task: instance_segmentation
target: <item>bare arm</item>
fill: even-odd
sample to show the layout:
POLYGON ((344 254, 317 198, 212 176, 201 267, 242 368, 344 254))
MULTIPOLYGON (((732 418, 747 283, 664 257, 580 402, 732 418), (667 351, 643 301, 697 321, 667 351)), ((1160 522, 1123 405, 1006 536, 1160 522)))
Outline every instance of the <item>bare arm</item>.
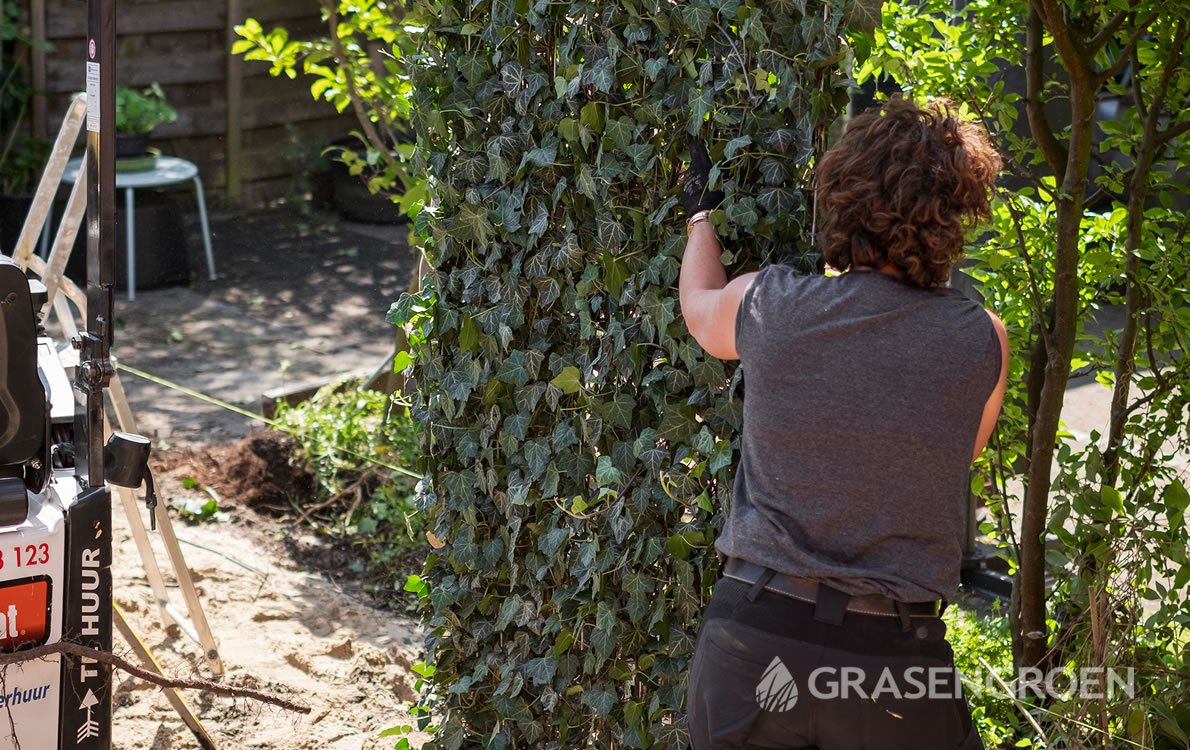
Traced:
POLYGON ((683 257, 679 282, 681 312, 691 333, 706 352, 717 358, 727 360, 739 359, 735 337, 736 318, 741 299, 755 277, 756 272, 744 274, 728 282, 726 272, 720 260, 721 247, 714 227, 708 220, 693 224, 683 257))
POLYGON ((1000 413, 1006 388, 1007 377, 1009 366, 1009 348, 1006 330, 1001 320, 992 311, 986 311, 995 328, 1001 348, 1001 368, 998 382, 991 395, 985 404, 971 461, 976 461, 982 452, 992 433, 1000 413))

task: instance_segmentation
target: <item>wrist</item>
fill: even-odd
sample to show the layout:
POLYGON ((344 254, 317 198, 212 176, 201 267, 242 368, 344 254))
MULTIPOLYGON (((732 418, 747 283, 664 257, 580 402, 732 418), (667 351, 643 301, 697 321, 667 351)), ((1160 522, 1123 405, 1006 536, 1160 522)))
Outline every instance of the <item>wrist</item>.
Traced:
POLYGON ((695 212, 688 217, 686 221, 687 235, 691 234, 695 226, 701 223, 705 223, 711 226, 709 218, 712 209, 702 209, 695 212))

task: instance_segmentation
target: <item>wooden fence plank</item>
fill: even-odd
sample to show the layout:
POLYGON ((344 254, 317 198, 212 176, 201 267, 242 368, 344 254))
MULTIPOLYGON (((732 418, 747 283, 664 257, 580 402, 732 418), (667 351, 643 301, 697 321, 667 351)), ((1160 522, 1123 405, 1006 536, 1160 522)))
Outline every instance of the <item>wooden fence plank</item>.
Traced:
MULTIPOLYGON (((144 87, 156 82, 163 85, 172 84, 210 82, 220 82, 224 81, 225 53, 221 48, 209 49, 194 49, 169 53, 160 53, 141 55, 136 58, 136 63, 122 65, 119 72, 119 84, 123 86, 144 87)), ((79 39, 76 50, 74 43, 59 45, 59 53, 47 62, 47 88, 58 92, 83 90, 85 83, 85 69, 77 60, 82 60, 83 42, 79 39)))
MULTIPOLYGON (((225 139, 226 156, 225 185, 228 201, 234 204, 239 202, 242 191, 242 178, 239 166, 243 144, 242 92, 243 86, 243 61, 240 55, 227 55, 225 98, 226 96, 225 139)), ((234 27, 243 12, 243 0, 227 0, 227 12, 226 37, 229 51, 237 38, 234 27)))
POLYGON ((293 19, 319 18, 321 10, 318 0, 249 0, 244 10, 248 15, 261 21, 262 25, 269 23, 277 23, 293 19))
MULTIPOLYGON (((121 36, 167 32, 185 32, 205 30, 222 30, 225 24, 223 9, 205 0, 159 0, 151 3, 121 3, 119 7, 118 31, 121 36)), ((85 3, 57 0, 48 18, 47 35, 50 40, 81 37, 85 36, 87 27, 85 3)))

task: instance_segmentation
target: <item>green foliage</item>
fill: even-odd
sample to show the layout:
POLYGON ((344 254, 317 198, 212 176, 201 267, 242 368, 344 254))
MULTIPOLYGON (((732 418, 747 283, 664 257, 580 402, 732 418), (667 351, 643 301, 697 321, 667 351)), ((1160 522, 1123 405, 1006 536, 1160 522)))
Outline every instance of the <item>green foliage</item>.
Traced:
POLYGON ((425 198, 425 183, 408 168, 413 148, 407 141, 412 89, 408 74, 409 58, 422 37, 421 27, 414 19, 406 18, 402 3, 385 0, 323 0, 323 18, 327 25, 327 36, 310 40, 293 40, 286 29, 280 26, 266 31, 256 19, 250 18, 234 29, 241 38, 232 45, 232 54, 242 54, 245 60, 268 62, 271 76, 295 79, 300 73, 311 79, 310 95, 331 105, 341 113, 352 107, 360 122, 361 130, 355 132, 363 148, 363 154, 348 148, 331 149, 333 155, 347 165, 353 175, 366 175, 370 191, 390 195, 406 215, 417 215, 425 198))
POLYGON ((714 214, 733 273, 776 258, 814 269, 818 259, 807 251, 811 209, 806 186, 813 157, 846 97, 843 7, 818 3, 703 0, 687 3, 497 1, 491 4, 415 1, 406 21, 428 26, 413 74, 414 165, 427 172, 434 204, 415 220, 431 267, 424 294, 399 299, 389 319, 409 329, 417 389, 412 412, 427 430, 428 473, 417 500, 442 548, 431 552, 421 581, 434 672, 426 705, 435 711, 436 748, 684 747, 685 672, 715 567, 711 540, 728 506, 741 412, 735 369, 702 353, 679 320, 676 284, 685 237, 675 181, 688 136, 706 139, 726 201, 714 214))
MULTIPOLYGON (((316 477, 318 492, 308 507, 300 509, 352 544, 360 554, 365 570, 373 576, 390 582, 396 573, 418 566, 411 558, 423 545, 425 527, 413 507, 414 481, 391 467, 415 466, 419 453, 419 429, 405 409, 384 393, 357 389, 348 384, 340 384, 295 407, 279 403, 276 418, 277 428, 294 437, 301 446, 302 458, 316 477)), ((391 584, 377 593, 387 597, 395 596, 391 584)))
POLYGON ((209 494, 205 496, 198 496, 179 499, 175 501, 171 500, 170 506, 186 521, 192 523, 198 523, 216 519, 220 515, 217 497, 209 494))
POLYGON ((53 45, 34 39, 29 35, 22 6, 18 3, 5 3, 0 10, 0 38, 3 42, 3 57, 0 61, 0 176, 0 192, 8 196, 32 192, 49 155, 49 143, 32 135, 28 118, 31 101, 34 94, 27 68, 28 53, 34 48, 52 52, 53 45))
POLYGON ((987 677, 989 671, 1011 683, 1013 663, 1008 617, 997 611, 983 617, 956 607, 949 608, 943 618, 947 625, 947 638, 953 649, 956 667, 965 678, 964 693, 972 712, 973 719, 986 747, 993 748, 1012 746, 1027 727, 1012 699, 995 679, 987 677))
POLYGON ((171 123, 177 120, 177 112, 166 102, 164 92, 159 84, 155 83, 142 91, 126 87, 118 87, 115 96, 116 115, 115 120, 117 131, 121 133, 148 133, 159 125, 171 123))
MULTIPOLYGON (((1190 189, 1183 170, 1190 152, 1190 117, 1183 105, 1190 93, 1190 67, 1173 63, 1180 48, 1187 55, 1187 8, 1141 4, 1124 22, 1096 60, 1104 68, 1136 37, 1135 62, 1121 79, 1109 79, 1096 95, 1100 113, 1117 112, 1098 123, 1093 189, 1073 225, 1078 239, 1076 294, 1077 330, 1070 372, 1113 388, 1123 380, 1130 385, 1113 408, 1121 430, 1114 444, 1109 423, 1085 436, 1059 430, 1046 528, 1051 622, 1048 643, 1054 664, 1137 669, 1136 700, 1077 700, 1029 707, 1056 745, 1184 747, 1190 734, 1190 662, 1185 647, 1190 619, 1189 531, 1184 461, 1190 450, 1186 416, 1190 409, 1190 257, 1185 244, 1190 189), (1136 320, 1137 344, 1125 347, 1114 310, 1136 320), (1156 111, 1155 127, 1148 131, 1138 104, 1156 111), (1153 23, 1140 35, 1134 24, 1145 17, 1153 23), (1137 169, 1151 156, 1151 173, 1137 169)), ((919 94, 950 95, 980 117, 1007 153, 1011 190, 1002 190, 991 233, 970 247, 971 273, 986 299, 1005 322, 1013 348, 1008 395, 992 448, 981 461, 979 486, 993 517, 984 528, 1016 571, 1021 558, 1017 518, 1028 468, 1028 435, 1036 428, 1027 387, 1040 324, 1048 326, 1060 280, 1055 263, 1064 195, 1022 113, 1022 92, 1007 88, 1005 73, 1024 57, 1025 3, 1012 0, 975 0, 957 14, 946 1, 930 0, 920 4, 888 4, 871 53, 857 77, 886 77, 919 94)), ((1101 28, 1124 3, 1070 6, 1073 34, 1101 28)), ((1064 66, 1048 65, 1042 98, 1054 118, 1072 85, 1064 66)), ((1053 119, 1057 142, 1068 146, 1070 128, 1053 119)))

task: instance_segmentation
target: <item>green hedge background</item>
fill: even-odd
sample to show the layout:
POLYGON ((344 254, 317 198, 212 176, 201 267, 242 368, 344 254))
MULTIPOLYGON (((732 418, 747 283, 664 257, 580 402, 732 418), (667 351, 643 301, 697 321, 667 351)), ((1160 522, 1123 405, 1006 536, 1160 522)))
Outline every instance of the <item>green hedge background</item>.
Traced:
POLYGON ((737 370, 702 353, 680 320, 676 288, 685 234, 676 181, 691 135, 708 142, 726 200, 715 214, 732 274, 776 259, 815 269, 819 259, 810 250, 809 168, 847 97, 845 26, 864 22, 864 8, 793 0, 431 2, 416 0, 410 13, 430 27, 413 70, 416 166, 430 176, 431 207, 417 217, 431 271, 422 295, 402 297, 391 316, 413 330, 414 415, 426 426, 428 475, 417 500, 439 545, 425 567, 424 619, 428 624, 435 748, 685 748, 685 674, 715 567, 712 539, 728 507, 742 408, 737 370))

